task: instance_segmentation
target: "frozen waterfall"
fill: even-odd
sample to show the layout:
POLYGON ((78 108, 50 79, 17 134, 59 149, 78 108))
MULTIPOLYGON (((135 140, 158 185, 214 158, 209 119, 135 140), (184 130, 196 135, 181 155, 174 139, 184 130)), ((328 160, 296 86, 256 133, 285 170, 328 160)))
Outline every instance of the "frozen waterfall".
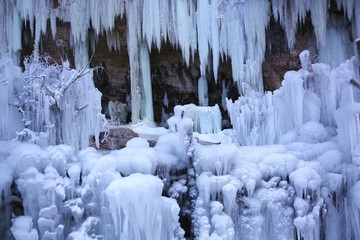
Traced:
MULTIPOLYGON (((271 0, 234 1, 204 0, 191 1, 183 0, 174 2, 166 0, 155 0, 151 4, 143 0, 125 1, 113 0, 102 3, 88 0, 84 1, 59 1, 56 5, 51 1, 37 5, 32 1, 8 1, 2 0, 0 19, 2 35, 0 42, 1 56, 9 56, 19 65, 19 53, 22 47, 21 42, 22 23, 29 20, 31 32, 35 37, 35 47, 39 46, 41 35, 46 32, 47 23, 49 19, 52 36, 56 35, 56 19, 71 23, 71 42, 74 52, 77 69, 85 67, 89 59, 88 53, 89 47, 96 48, 97 37, 105 33, 108 37, 108 43, 109 49, 119 49, 121 44, 114 20, 119 17, 127 19, 127 42, 131 74, 132 119, 134 124, 144 117, 140 112, 142 101, 149 96, 143 96, 146 85, 141 85, 141 79, 145 79, 146 66, 139 66, 140 61, 145 61, 144 49, 139 52, 139 47, 146 44, 148 51, 152 51, 152 43, 159 50, 163 42, 168 42, 181 49, 184 60, 187 64, 194 58, 195 54, 199 54, 201 75, 205 74, 207 70, 212 69, 216 81, 218 77, 219 62, 227 58, 231 59, 233 80, 237 82, 240 92, 244 93, 250 89, 261 92, 263 88, 261 69, 266 47, 265 30, 268 25, 271 13, 281 25, 285 31, 289 49, 293 48, 298 24, 305 21, 306 14, 310 12, 318 47, 321 49, 320 58, 325 60, 337 58, 339 63, 352 55, 343 50, 338 53, 325 52, 329 48, 333 49, 334 44, 348 41, 339 38, 340 34, 334 34, 334 21, 332 16, 328 22, 327 1, 323 0, 317 1, 315 5, 309 0, 296 0, 292 2, 287 1, 271 0), (89 29, 93 30, 94 34, 89 34, 89 29)), ((354 37, 359 37, 360 22, 355 13, 360 7, 359 1, 348 1, 336 0, 338 9, 344 8, 348 20, 352 22, 354 37)), ((145 117, 151 119, 151 114, 146 113, 145 117)))
MULTIPOLYGON (((227 240, 243 239, 280 240, 360 239, 360 16, 360 0, 338 0, 331 2, 334 9, 329 10, 329 0, 293 0, 118 0, 50 1, 0 0, 0 239, 11 240, 31 239, 56 240, 103 239, 166 240, 170 239, 227 240), (95 87, 88 53, 95 52, 100 35, 106 35, 109 49, 119 50, 126 45, 129 66, 132 125, 110 126, 116 132, 130 127, 135 132, 121 150, 101 150, 99 135, 103 131, 105 141, 109 135, 107 121, 101 111, 101 93, 95 87), (196 60, 199 107, 193 103, 175 106, 173 115, 162 119, 170 129, 156 127, 154 121, 151 52, 158 51, 167 43, 180 50, 186 67, 196 60), (280 88, 271 92, 263 92, 262 69, 266 48, 266 30, 272 17, 284 30, 288 48, 294 49, 298 25, 310 19, 314 32, 316 53, 305 50, 299 53, 301 68, 285 72, 280 88), (65 60, 57 64, 48 56, 40 56, 43 35, 48 32, 55 40, 58 20, 70 25, 70 43, 75 59, 75 69, 65 60), (218 76, 220 62, 231 60, 232 79, 240 92, 238 99, 228 99, 226 82, 218 76), (35 47, 33 55, 26 56, 21 69, 20 64, 24 27, 29 27, 35 47), (221 102, 209 107, 210 88, 222 86, 221 102), (126 43, 122 39, 116 25, 118 20, 126 20, 126 43), (226 110, 231 122, 231 128, 222 130, 222 117, 226 110), (89 138, 94 138, 95 144, 89 147, 89 138), (344 12, 344 18, 337 16, 336 11, 344 12), (350 42, 354 38, 354 52, 350 42)), ((170 107, 168 93, 165 88, 163 107, 170 107)), ((114 138, 126 138, 118 134, 114 138)))

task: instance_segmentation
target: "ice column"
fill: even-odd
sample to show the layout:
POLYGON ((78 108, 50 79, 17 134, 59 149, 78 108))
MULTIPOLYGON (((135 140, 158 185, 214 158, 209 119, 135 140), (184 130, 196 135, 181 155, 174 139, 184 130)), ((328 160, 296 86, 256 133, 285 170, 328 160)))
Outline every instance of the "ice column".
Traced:
POLYGON ((350 55, 351 49, 351 43, 348 34, 346 26, 346 21, 341 17, 331 15, 327 23, 326 36, 326 40, 319 48, 319 62, 329 64, 333 68, 338 66, 345 61, 350 58, 351 54, 350 55))
POLYGON ((237 139, 239 144, 244 146, 249 145, 260 145, 277 143, 281 133, 278 123, 278 118, 275 112, 273 104, 273 95, 269 92, 264 95, 254 92, 250 92, 233 102, 232 100, 226 99, 227 107, 231 122, 236 133, 237 139))
POLYGON ((199 106, 208 106, 208 100, 209 102, 208 95, 208 86, 207 79, 203 76, 199 78, 198 83, 198 92, 199 102, 199 106))
POLYGON ((163 182, 157 177, 150 175, 144 175, 139 173, 135 173, 127 177, 121 178, 114 181, 107 187, 106 192, 109 202, 109 207, 115 227, 115 233, 117 238, 122 239, 146 240, 177 239, 178 235, 181 231, 178 232, 179 229, 178 216, 180 209, 175 199, 166 198, 161 196, 163 186, 163 182))
POLYGON ((144 43, 141 44, 140 55, 140 65, 141 73, 142 87, 141 104, 142 116, 140 116, 144 119, 145 118, 149 120, 154 120, 153 113, 153 106, 152 89, 151 80, 149 52, 147 45, 144 43))
POLYGON ((191 118, 194 122, 194 131, 205 134, 215 133, 219 133, 221 130, 221 113, 218 105, 206 107, 200 107, 193 104, 186 104, 188 105, 184 105, 185 109, 184 117, 186 117, 191 118))
POLYGON ((141 37, 141 18, 139 8, 140 10, 140 0, 136 0, 132 1, 126 1, 126 5, 127 29, 127 44, 129 57, 130 67, 131 89, 131 104, 132 122, 137 123, 140 119, 141 90, 139 83, 140 74, 139 57, 139 40, 141 37))
POLYGON ((0 60, 0 108, 2 109, 2 113, 0 116, 0 140, 8 140, 12 139, 16 137, 16 132, 20 131, 25 125, 21 122, 21 115, 16 106, 14 106, 16 98, 15 92, 20 90, 15 87, 21 87, 22 82, 21 77, 21 72, 20 68, 14 66, 13 62, 8 58, 4 58, 6 59, 0 60))

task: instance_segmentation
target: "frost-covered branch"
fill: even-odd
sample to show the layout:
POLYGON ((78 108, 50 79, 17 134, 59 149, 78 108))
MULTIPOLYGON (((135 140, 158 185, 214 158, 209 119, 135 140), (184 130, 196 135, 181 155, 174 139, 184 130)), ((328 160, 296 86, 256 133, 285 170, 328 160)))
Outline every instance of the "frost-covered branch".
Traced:
POLYGON ((8 84, 8 83, 7 79, 3 79, 1 80, 0 81, 0 85, 4 85, 8 84))
POLYGON ((80 78, 95 70, 102 68, 102 66, 95 67, 93 68, 89 68, 89 66, 94 56, 95 52, 94 51, 91 57, 86 66, 77 73, 74 78, 71 79, 64 84, 61 88, 59 92, 59 94, 61 97, 64 93, 70 86, 72 84, 80 78))
POLYGON ((24 110, 20 107, 18 107, 18 111, 22 114, 22 121, 24 124, 25 128, 28 128, 31 124, 33 121, 34 120, 27 121, 26 119, 26 115, 24 110))
MULTIPOLYGON (((93 69, 85 68, 80 70, 70 69, 68 61, 59 66, 48 57, 40 57, 35 52, 33 56, 26 58, 24 63, 25 67, 24 72, 17 75, 16 78, 9 78, 9 88, 12 92, 14 97, 7 102, 6 107, 11 106, 14 117, 17 121, 17 125, 8 134, 10 139, 15 138, 14 133, 17 134, 16 140, 37 142, 45 145, 63 143, 72 145, 77 149, 88 147, 90 135, 98 137, 101 128, 102 120, 99 114, 101 114, 101 93, 95 88, 92 77, 92 73, 93 69), (76 81, 80 78, 84 81, 76 81)), ((14 66, 9 64, 10 69, 6 69, 6 74, 15 71, 14 66)), ((0 81, 4 76, 0 75, 0 81)))
POLYGON ((350 82, 353 86, 360 90, 360 83, 357 81, 353 79, 351 79, 350 82))
POLYGON ((89 106, 89 104, 85 104, 85 105, 78 107, 77 108, 75 111, 75 114, 77 114, 81 111, 85 109, 85 108, 89 106))

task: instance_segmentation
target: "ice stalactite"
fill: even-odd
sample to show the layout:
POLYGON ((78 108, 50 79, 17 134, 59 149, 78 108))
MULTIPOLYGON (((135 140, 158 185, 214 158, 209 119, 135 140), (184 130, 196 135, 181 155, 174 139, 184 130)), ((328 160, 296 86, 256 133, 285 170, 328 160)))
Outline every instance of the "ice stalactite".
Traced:
POLYGON ((269 19, 268 13, 269 7, 269 1, 257 0, 255 1, 248 1, 239 3, 227 4, 223 17, 224 25, 225 28, 223 34, 226 34, 225 39, 224 53, 230 56, 231 59, 233 80, 238 83, 238 85, 240 92, 244 93, 249 87, 262 93, 263 87, 262 83, 258 79, 262 79, 261 72, 261 65, 258 64, 263 61, 265 49, 265 27, 267 26, 269 19), (260 10, 257 6, 263 6, 260 10))
MULTIPOLYGON (((75 61, 75 65, 79 70, 87 65, 89 58, 88 54, 89 50, 89 41, 93 40, 92 37, 96 39, 106 31, 111 40, 112 35, 108 33, 113 31, 115 27, 115 19, 119 16, 124 16, 124 1, 109 1, 105 3, 93 1, 82 1, 80 2, 75 2, 67 6, 67 4, 61 3, 58 12, 57 17, 71 23, 71 43, 74 51, 75 61), (95 37, 89 34, 90 29, 94 29, 95 37)), ((110 48, 115 44, 110 44, 109 48, 110 48)))
POLYGON ((150 59, 148 47, 143 43, 142 45, 141 43, 140 56, 141 80, 142 84, 141 103, 141 118, 143 119, 147 119, 151 121, 155 120, 154 119, 153 112, 153 107, 152 86, 151 82, 150 63, 150 59))
POLYGON ((143 7, 144 9, 142 13, 142 37, 143 39, 147 44, 148 49, 151 49, 152 45, 154 42, 158 50, 160 50, 161 42, 162 41, 161 36, 161 30, 160 18, 162 17, 160 11, 160 0, 156 0, 154 1, 144 1, 143 3, 143 7))
MULTIPOLYGON (((127 42, 130 66, 133 122, 139 121, 142 117, 140 107, 142 87, 140 83, 141 61, 140 46, 145 43, 150 53, 153 43, 159 51, 163 42, 169 42, 172 46, 180 48, 187 66, 198 52, 200 63, 200 70, 201 76, 205 76, 208 70, 212 70, 216 82, 220 60, 231 59, 233 80, 237 83, 240 93, 246 93, 250 88, 262 93, 263 89, 261 69, 266 45, 265 31, 270 19, 270 13, 281 25, 286 33, 288 46, 291 50, 295 43, 295 37, 299 23, 303 23, 309 13, 315 32, 317 46, 320 50, 320 57, 330 59, 324 51, 341 39, 328 36, 334 35, 334 29, 325 27, 331 25, 332 17, 328 17, 329 13, 327 1, 321 0, 316 2, 296 0, 287 1, 283 0, 224 1, 214 0, 208 1, 204 0, 192 1, 184 0, 173 2, 165 0, 157 0, 151 3, 142 0, 128 1, 111 0, 105 3, 87 0, 79 2, 59 1, 56 5, 51 1, 39 4, 23 1, 7 2, 2 3, 0 23, 3 27, 3 33, 0 42, 1 48, 19 64, 19 51, 22 47, 21 42, 22 23, 28 21, 32 33, 35 39, 35 46, 38 47, 42 34, 46 32, 47 22, 50 22, 50 28, 53 39, 56 35, 56 19, 70 23, 71 30, 71 45, 74 51, 76 68, 81 69, 88 63, 90 46, 95 51, 97 39, 100 35, 107 34, 108 48, 118 50, 120 46, 120 40, 118 31, 115 27, 116 21, 126 16, 127 24, 127 42)), ((360 18, 355 14, 360 7, 360 3, 353 1, 337 0, 338 9, 342 8, 353 28, 353 36, 358 37, 360 33, 360 18)), ((334 56, 348 56, 341 47, 334 56)), ((341 62, 340 57, 338 61, 330 61, 335 65, 341 62)))
POLYGON ((311 13, 311 20, 314 27, 318 47, 322 46, 326 40, 326 33, 327 11, 327 1, 325 0, 316 1, 316 3, 313 3, 309 0, 294 0, 290 1, 278 0, 272 0, 272 11, 274 15, 276 21, 279 21, 285 31, 287 39, 288 46, 291 50, 293 48, 296 40, 295 37, 299 23, 304 23, 307 13, 311 13))
POLYGON ((338 9, 339 9, 343 8, 345 13, 346 14, 349 21, 352 21, 352 29, 354 38, 359 38, 360 36, 360 19, 357 13, 358 13, 360 8, 360 4, 358 1, 354 0, 348 0, 350 1, 342 0, 336 0, 337 5, 338 9))
POLYGON ((327 7, 328 9, 328 1, 326 0, 318 0, 320 1, 313 2, 309 1, 308 5, 311 12, 311 18, 312 24, 314 27, 315 37, 316 35, 317 46, 320 47, 326 44, 327 37, 326 32, 326 25, 328 18, 327 7))
MULTIPOLYGON (((136 124, 141 120, 147 119, 151 121, 154 121, 153 110, 152 85, 151 82, 150 61, 149 50, 145 42, 134 43, 132 39, 128 35, 128 44, 132 44, 127 48, 129 49, 130 63, 131 87, 131 103, 132 123, 136 124)), ((137 34, 134 31, 133 34, 137 34)))
POLYGON ((229 89, 227 85, 226 86, 226 81, 224 80, 222 80, 222 96, 221 105, 224 111, 225 111, 229 110, 227 108, 227 103, 226 101, 228 94, 229 89))
POLYGON ((0 57, 10 57, 15 63, 17 66, 20 62, 20 51, 22 47, 21 40, 21 33, 22 25, 21 20, 19 14, 16 10, 14 3, 11 1, 2 0, 0 6, 0 24, 1 28, 0 47, 0 57))
POLYGON ((139 21, 141 20, 140 12, 137 10, 140 8, 140 4, 139 0, 133 1, 127 1, 125 7, 126 11, 126 15, 128 23, 127 34, 127 39, 130 67, 131 89, 131 104, 132 122, 137 123, 140 119, 141 90, 139 83, 140 74, 139 55, 139 41, 141 34, 141 26, 139 21))
POLYGON ((183 1, 177 1, 175 5, 173 2, 171 5, 171 11, 172 15, 168 15, 167 18, 172 20, 175 26, 171 26, 171 23, 169 28, 173 27, 173 30, 168 29, 169 31, 168 37, 170 41, 173 45, 177 45, 177 41, 181 48, 184 59, 187 65, 189 65, 191 56, 194 57, 194 52, 197 48, 197 37, 195 3, 192 1, 181 0, 183 1))
MULTIPOLYGON (((35 45, 37 45, 40 41, 42 34, 46 33, 47 25, 47 21, 50 20, 50 24, 53 38, 55 37, 56 29, 56 10, 53 5, 53 1, 47 1, 39 3, 31 2, 27 1, 23 1, 19 0, 21 1, 16 1, 16 7, 20 15, 20 19, 23 21, 29 20, 31 27, 32 34, 36 35, 35 36, 35 45)), ((21 34, 21 29, 20 32, 21 34)))
POLYGON ((199 106, 208 106, 208 100, 209 102, 208 95, 208 86, 207 79, 204 77, 200 77, 198 81, 198 92, 199 102, 199 106))
POLYGON ((211 21, 210 23, 211 16, 210 18, 211 11, 208 0, 201 0, 197 1, 197 30, 198 36, 197 36, 199 48, 198 51, 199 51, 200 65, 200 72, 202 76, 205 75, 206 66, 208 65, 209 47, 209 42, 211 35, 210 31, 211 31, 210 27, 211 21))
POLYGON ((351 47, 352 45, 346 30, 346 20, 341 18, 337 16, 330 15, 327 23, 326 36, 326 40, 319 48, 319 62, 323 63, 328 64, 333 68, 338 66, 345 61, 350 58, 351 54, 351 47))
POLYGON ((279 21, 285 31, 287 40, 288 47, 291 49, 294 47, 295 39, 295 35, 297 30, 297 26, 298 22, 305 22, 306 13, 309 8, 309 1, 293 0, 294 1, 278 0, 272 0, 272 11, 274 15, 276 21, 279 21))

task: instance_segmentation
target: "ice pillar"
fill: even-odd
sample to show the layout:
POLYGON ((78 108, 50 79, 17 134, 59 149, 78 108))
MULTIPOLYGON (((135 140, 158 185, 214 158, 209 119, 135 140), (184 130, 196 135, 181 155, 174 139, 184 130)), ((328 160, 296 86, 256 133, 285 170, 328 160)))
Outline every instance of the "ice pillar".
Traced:
POLYGON ((143 118, 147 118, 148 120, 152 120, 154 119, 153 114, 153 106, 151 78, 150 67, 150 62, 149 51, 147 46, 144 41, 141 45, 140 54, 140 65, 141 73, 142 87, 141 112, 141 117, 143 118))

